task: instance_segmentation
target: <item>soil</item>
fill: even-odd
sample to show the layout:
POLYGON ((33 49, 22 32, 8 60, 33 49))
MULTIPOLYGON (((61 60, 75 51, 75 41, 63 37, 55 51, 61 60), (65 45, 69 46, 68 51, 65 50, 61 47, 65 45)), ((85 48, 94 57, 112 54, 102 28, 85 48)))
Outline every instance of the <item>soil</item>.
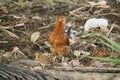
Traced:
MULTIPOLYGON (((73 54, 75 50, 81 50, 85 51, 90 52, 92 56, 94 56, 98 50, 102 48, 103 49, 105 53, 111 53, 111 55, 109 54, 105 56, 110 57, 115 57, 119 58, 120 56, 115 51, 103 44, 97 39, 92 37, 84 38, 80 37, 85 34, 83 29, 84 23, 85 25, 86 20, 94 17, 99 18, 104 18, 108 20, 109 24, 108 28, 110 29, 113 24, 115 24, 115 26, 112 31, 111 30, 110 36, 114 41, 120 44, 120 35, 119 37, 120 31, 120 3, 116 3, 116 1, 108 0, 108 4, 111 8, 98 8, 94 6, 92 7, 86 2, 83 0, 81 1, 77 0, 75 4, 73 0, 67 2, 61 1, 51 0, 45 0, 45 2, 35 0, 26 1, 26 0, 22 2, 16 1, 12 1, 3 3, 0 7, 0 34, 0 53, 1 57, 0 58, 0 62, 4 64, 8 64, 12 65, 16 67, 22 67, 26 68, 26 67, 31 69, 31 64, 35 63, 28 63, 28 65, 25 64, 27 63, 23 61, 23 65, 17 63, 20 63, 15 61, 24 60, 35 60, 35 55, 34 57, 35 52, 39 51, 43 53, 47 53, 51 55, 50 48, 44 43, 48 42, 48 40, 49 34, 53 31, 56 19, 61 15, 66 17, 66 19, 65 24, 69 23, 73 24, 72 25, 71 29, 77 32, 76 34, 77 40, 75 44, 70 46, 72 47, 71 48, 72 52, 65 57, 69 59, 67 60, 70 61, 74 59, 76 57, 73 54), (31 36, 34 32, 38 32, 36 31, 40 32, 40 35, 36 42, 33 43, 31 40, 31 36), (77 9, 78 8, 83 8, 73 14, 69 13, 77 9), (9 54, 12 54, 10 53, 15 53, 12 57, 8 58, 9 54), (8 34, 5 30, 12 32, 14 34, 8 34), (87 45, 82 43, 87 42, 87 45), (7 57, 4 55, 6 53, 7 57), (16 51, 13 50, 16 49, 16 51), (16 35, 17 37, 14 36, 16 35), (23 53, 24 55, 21 54, 23 53)), ((79 60, 80 62, 80 66, 93 66, 92 62, 93 60, 84 58, 79 60)), ((102 66, 105 67, 109 67, 107 66, 114 67, 119 67, 119 65, 113 64, 108 63, 108 64, 102 66)), ((98 29, 97 30, 93 30, 93 32, 97 31, 101 33, 98 29)), ((65 30, 69 29, 67 28, 69 27, 65 26, 65 30)), ((35 65, 33 66, 37 66, 39 65, 35 65)), ((92 80, 94 79, 90 79, 88 80, 92 80)), ((113 80, 117 80, 119 79, 115 79, 113 80)), ((108 75, 109 77, 109 74, 105 74, 108 75)), ((63 74, 62 71, 61 74, 63 74)), ((85 80, 85 79, 86 78, 82 79, 85 80)), ((95 80, 97 80, 96 77, 95 80)), ((108 78, 104 79, 107 80, 107 79, 108 78)), ((73 73, 68 73, 71 74, 73 73)), ((92 76, 87 76, 90 77, 92 76)), ((118 75, 117 78, 119 77, 118 75)))

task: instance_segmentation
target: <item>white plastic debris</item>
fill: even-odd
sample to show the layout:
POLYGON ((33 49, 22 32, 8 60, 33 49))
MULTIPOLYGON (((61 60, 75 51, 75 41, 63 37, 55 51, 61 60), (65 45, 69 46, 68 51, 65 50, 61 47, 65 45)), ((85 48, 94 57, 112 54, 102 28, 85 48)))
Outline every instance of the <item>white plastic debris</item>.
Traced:
POLYGON ((107 27, 108 25, 108 20, 100 18, 99 20, 98 18, 98 26, 103 26, 107 27))
POLYGON ((99 19, 95 18, 91 18, 93 19, 88 19, 85 24, 84 27, 84 31, 87 32, 91 29, 93 28, 97 28, 102 26, 103 27, 107 28, 108 30, 107 25, 108 27, 108 21, 107 20, 102 18, 99 19))

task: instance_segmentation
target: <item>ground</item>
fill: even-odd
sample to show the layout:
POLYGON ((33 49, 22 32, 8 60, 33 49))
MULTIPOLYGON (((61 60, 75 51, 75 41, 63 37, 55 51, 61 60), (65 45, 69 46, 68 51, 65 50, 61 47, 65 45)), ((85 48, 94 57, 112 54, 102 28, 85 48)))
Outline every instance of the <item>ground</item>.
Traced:
MULTIPOLYGON (((111 28, 114 23, 114 27, 110 33, 109 37, 113 40, 119 44, 120 44, 120 35, 119 37, 120 31, 120 22, 119 24, 120 18, 120 3, 116 3, 116 1, 108 0, 107 0, 107 4, 111 7, 107 8, 103 7, 104 8, 94 6, 89 4, 90 0, 86 1, 82 0, 80 1, 78 0, 74 1, 70 0, 64 1, 58 0, 46 0, 42 1, 36 0, 15 1, 9 1, 9 2, 5 0, 6 1, 2 3, 0 7, 0 53, 1 57, 0 58, 0 62, 4 64, 8 64, 19 68, 29 68, 36 69, 36 66, 41 66, 36 62, 34 63, 35 59, 35 55, 34 54, 38 51, 52 55, 51 54, 50 49, 48 45, 48 37, 51 32, 54 28, 55 21, 58 17, 62 15, 66 17, 65 26, 65 30, 69 29, 68 28, 67 24, 69 23, 72 25, 71 29, 72 29, 76 37, 75 36, 76 40, 75 43, 70 46, 72 51, 65 57, 69 60, 68 61, 67 65, 70 63, 74 66, 76 65, 82 67, 80 66, 87 67, 89 66, 94 67, 119 67, 119 65, 111 63, 101 62, 94 60, 93 60, 86 58, 79 58, 78 63, 74 63, 76 62, 76 57, 74 54, 74 50, 88 52, 94 57, 98 51, 103 50, 103 53, 109 53, 105 56, 110 57, 120 58, 120 57, 117 52, 112 49, 104 44, 101 43, 98 38, 92 37, 88 37, 86 38, 80 37, 85 34, 83 28, 84 25, 87 20, 94 17, 99 18, 104 18, 108 20, 109 24, 108 28, 111 29, 111 28), (39 31, 40 35, 38 39, 34 42, 31 41, 31 35, 35 32, 39 31)), ((93 78, 97 80, 97 79, 93 77, 95 73, 88 73, 86 76, 93 78)), ((59 74, 63 74, 67 75, 68 73, 70 74, 75 72, 64 72, 64 71, 59 74)), ((118 80, 117 78, 119 78, 118 74, 114 75, 110 74, 112 76, 118 76, 114 79, 114 78, 111 80, 118 80)), ((100 78, 106 80, 108 79, 102 76, 98 73, 100 78)), ((96 32, 101 33, 98 28, 97 30, 93 30, 92 32, 96 32)), ((63 64, 64 68, 69 68, 69 66, 67 66, 63 64)), ((48 75, 51 70, 51 69, 47 69, 48 75)), ((79 73, 84 77, 84 73, 78 72, 79 73)), ((58 73, 58 72, 53 70, 53 72, 58 73)), ((104 75, 110 76, 109 75, 109 74, 110 73, 104 75)), ((78 76, 77 72, 74 73, 77 75, 78 76)), ((76 77, 77 80, 80 77, 76 77)), ((83 78, 83 80, 87 79, 83 78)))

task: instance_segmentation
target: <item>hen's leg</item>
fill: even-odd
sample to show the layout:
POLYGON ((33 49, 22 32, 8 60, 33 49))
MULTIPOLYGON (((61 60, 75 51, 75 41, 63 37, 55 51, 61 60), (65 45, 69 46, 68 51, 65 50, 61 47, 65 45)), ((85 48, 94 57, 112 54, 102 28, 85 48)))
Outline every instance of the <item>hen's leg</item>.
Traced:
POLYGON ((53 59, 53 63, 55 63, 57 56, 54 56, 53 59))
POLYGON ((65 58, 66 57, 62 56, 62 63, 65 62, 65 58))

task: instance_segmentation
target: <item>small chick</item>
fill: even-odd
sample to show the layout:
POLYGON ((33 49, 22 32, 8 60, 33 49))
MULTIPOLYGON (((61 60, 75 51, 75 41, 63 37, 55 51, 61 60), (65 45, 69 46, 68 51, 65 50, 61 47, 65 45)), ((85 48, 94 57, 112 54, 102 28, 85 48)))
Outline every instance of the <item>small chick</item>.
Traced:
POLYGON ((44 70, 47 65, 51 63, 49 62, 51 62, 49 57, 47 57, 49 56, 40 52, 36 52, 35 54, 35 58, 40 64, 41 65, 43 70, 44 70))
POLYGON ((92 19, 88 19, 85 24, 84 27, 84 31, 87 32, 91 29, 93 28, 97 28, 100 27, 100 30, 103 32, 108 32, 109 31, 107 27, 108 25, 108 21, 105 19, 99 18, 101 19, 93 18, 92 19))

